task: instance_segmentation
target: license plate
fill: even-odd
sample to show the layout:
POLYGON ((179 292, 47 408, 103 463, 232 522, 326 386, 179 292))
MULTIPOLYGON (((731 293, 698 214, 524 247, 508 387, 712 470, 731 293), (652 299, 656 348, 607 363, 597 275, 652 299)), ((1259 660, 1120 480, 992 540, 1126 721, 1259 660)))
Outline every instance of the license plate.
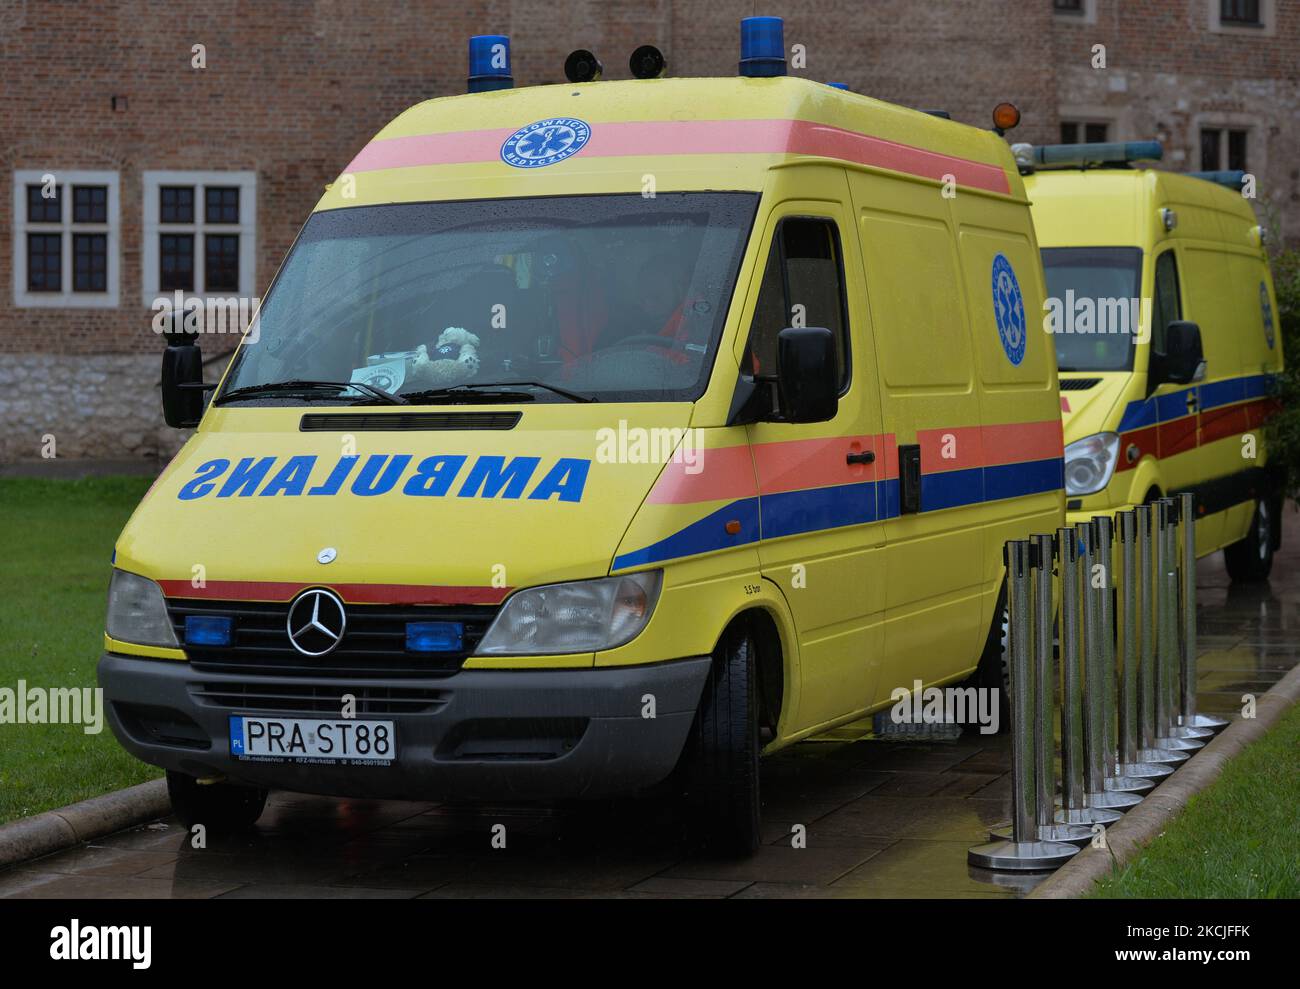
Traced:
POLYGON ((321 764, 365 765, 389 765, 396 757, 395 727, 392 721, 324 720, 231 715, 229 719, 231 755, 240 760, 321 764))

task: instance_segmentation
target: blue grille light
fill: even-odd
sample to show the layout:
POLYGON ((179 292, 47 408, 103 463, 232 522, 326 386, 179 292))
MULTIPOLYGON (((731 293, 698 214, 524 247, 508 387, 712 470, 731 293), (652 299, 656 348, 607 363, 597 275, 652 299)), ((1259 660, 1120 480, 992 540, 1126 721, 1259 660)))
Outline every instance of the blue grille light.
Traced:
POLYGON ((187 645, 215 647, 230 646, 233 639, 233 619, 229 617, 213 616, 187 615, 185 621, 185 641, 187 645))
POLYGON ((406 626, 406 650, 413 652, 429 653, 442 652, 457 652, 463 649, 463 622, 409 622, 406 626))
POLYGON ((741 19, 741 59, 739 65, 739 74, 748 77, 766 77, 787 75, 783 36, 783 19, 779 17, 757 16, 741 19))
POLYGON ((511 74, 509 37, 502 35, 482 35, 469 38, 469 64, 468 93, 474 93, 513 88, 513 78, 511 74))

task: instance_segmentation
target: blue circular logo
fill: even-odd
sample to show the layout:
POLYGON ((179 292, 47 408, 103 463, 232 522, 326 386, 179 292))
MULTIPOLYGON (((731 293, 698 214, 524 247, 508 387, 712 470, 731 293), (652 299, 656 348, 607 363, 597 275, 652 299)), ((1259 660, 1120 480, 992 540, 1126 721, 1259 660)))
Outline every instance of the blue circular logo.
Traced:
POLYGON ((1024 358, 1027 340, 1027 324, 1021 290, 1011 264, 1003 254, 999 253, 994 258, 992 269, 992 294, 995 319, 1002 346, 1009 361, 1016 366, 1020 365, 1024 358))
POLYGON ((1260 302, 1266 341, 1269 348, 1273 349, 1275 345, 1274 320, 1272 308, 1267 289, 1266 284, 1261 282, 1259 288, 1260 302))
POLYGON ((590 126, 584 121, 573 118, 552 118, 531 123, 519 129, 504 142, 501 149, 501 158, 506 164, 519 168, 536 168, 558 163, 578 153, 587 143, 591 135, 590 126))

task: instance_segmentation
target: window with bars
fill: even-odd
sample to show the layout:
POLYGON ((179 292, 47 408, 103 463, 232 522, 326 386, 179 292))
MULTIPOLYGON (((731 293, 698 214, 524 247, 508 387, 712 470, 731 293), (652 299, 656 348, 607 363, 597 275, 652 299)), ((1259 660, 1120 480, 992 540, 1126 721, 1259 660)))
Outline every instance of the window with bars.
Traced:
POLYGON ((255 176, 248 172, 146 172, 144 176, 145 194, 145 237, 143 255, 143 288, 147 305, 160 293, 179 291, 201 295, 251 295, 253 291, 253 251, 255 235, 255 176))
POLYGON ((14 304, 19 307, 101 308, 118 305, 118 260, 119 182, 117 173, 54 169, 49 171, 22 170, 14 172, 13 255, 15 267, 14 304))
POLYGON ((1109 140, 1109 124, 1105 122, 1063 121, 1060 125, 1060 143, 1065 144, 1094 143, 1103 143, 1109 140))
POLYGON ((1200 131, 1200 147, 1201 169, 1209 171, 1225 169, 1247 171, 1248 130, 1241 128, 1202 127, 1200 131))
POLYGON ((1261 10, 1260 0, 1220 0, 1220 23, 1226 25, 1237 27, 1262 27, 1261 10))

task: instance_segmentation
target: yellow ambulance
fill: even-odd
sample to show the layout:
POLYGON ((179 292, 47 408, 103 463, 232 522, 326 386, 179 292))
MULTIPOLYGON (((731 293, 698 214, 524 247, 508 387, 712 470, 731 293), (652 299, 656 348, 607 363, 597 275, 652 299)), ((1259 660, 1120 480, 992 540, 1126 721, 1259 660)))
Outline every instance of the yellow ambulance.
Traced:
POLYGON ((894 688, 946 684, 998 665, 1004 542, 1063 524, 1062 433, 1052 341, 1029 328, 1044 294, 1039 254, 1021 178, 1007 145, 992 133, 770 70, 776 58, 759 54, 738 78, 644 78, 513 88, 490 59, 469 94, 417 104, 382 130, 331 185, 302 229, 219 386, 201 383, 199 337, 171 332, 162 370, 167 421, 198 429, 160 477, 117 540, 100 674, 115 735, 136 757, 166 769, 176 813, 212 827, 248 826, 261 812, 268 788, 380 798, 548 799, 623 793, 679 782, 707 845, 744 854, 758 843, 759 755, 891 705, 894 688))
POLYGON ((1242 172, 1181 175, 1141 166, 1163 155, 1158 141, 1095 145, 1017 147, 1042 254, 1048 290, 1043 319, 1057 350, 1064 426, 1067 509, 1071 523, 1188 490, 1197 496, 1196 546, 1199 557, 1223 548, 1229 576, 1239 581, 1266 579, 1281 537, 1281 488, 1267 464, 1263 426, 1276 407, 1271 390, 1284 365, 1277 307, 1261 226, 1243 192, 1242 172))

